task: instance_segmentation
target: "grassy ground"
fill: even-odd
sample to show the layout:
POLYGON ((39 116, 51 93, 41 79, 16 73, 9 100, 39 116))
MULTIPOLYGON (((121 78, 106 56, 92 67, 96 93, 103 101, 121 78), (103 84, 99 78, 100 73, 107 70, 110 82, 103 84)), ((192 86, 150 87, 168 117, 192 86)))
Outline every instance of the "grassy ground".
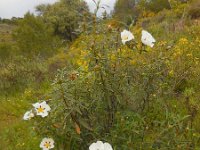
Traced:
POLYGON ((19 95, 17 99, 12 97, 10 98, 5 99, 1 98, 0 105, 0 149, 5 150, 13 150, 14 146, 17 150, 23 150, 27 149, 32 150, 38 149, 37 148, 39 142, 37 136, 34 131, 32 127, 30 122, 26 122, 22 120, 23 115, 26 110, 27 106, 30 104, 21 97, 19 95))
MULTIPOLYGON (((30 96, 30 89, 26 89, 24 93, 23 90, 17 91, 14 90, 10 92, 11 89, 6 91, 1 91, 0 94, 0 150, 11 150, 15 149, 20 150, 34 150, 39 149, 38 145, 39 145, 41 139, 37 137, 33 127, 33 122, 28 122, 23 120, 23 114, 29 109, 31 104, 38 100, 28 96, 30 96), (9 94, 4 94, 8 92, 9 91, 9 94)), ((15 29, 15 25, 1 24, 0 22, 0 45, 6 45, 10 46, 8 48, 13 45, 14 39, 13 41, 12 34, 13 30, 15 29)), ((1 60, 1 56, 0 59, 0 64, 2 68, 4 65, 4 60, 1 60)), ((5 49, 0 49, 2 56, 4 53, 5 49)), ((34 86, 32 82, 30 86, 34 86)))
POLYGON ((0 150, 13 150, 14 148, 18 150, 34 150, 39 149, 39 146, 41 139, 36 133, 34 127, 34 123, 31 119, 31 121, 24 121, 23 118, 24 113, 30 109, 32 104, 38 101, 38 97, 41 97, 41 93, 47 93, 49 85, 46 81, 44 84, 40 83, 40 87, 34 88, 34 84, 32 82, 32 88, 26 88, 23 93, 23 91, 16 93, 11 93, 14 95, 6 97, 5 95, 1 96, 0 97, 0 150))
POLYGON ((14 25, 2 24, 0 24, 0 43, 8 42, 12 42, 13 41, 12 38, 12 34, 11 36, 12 30, 16 27, 14 25))

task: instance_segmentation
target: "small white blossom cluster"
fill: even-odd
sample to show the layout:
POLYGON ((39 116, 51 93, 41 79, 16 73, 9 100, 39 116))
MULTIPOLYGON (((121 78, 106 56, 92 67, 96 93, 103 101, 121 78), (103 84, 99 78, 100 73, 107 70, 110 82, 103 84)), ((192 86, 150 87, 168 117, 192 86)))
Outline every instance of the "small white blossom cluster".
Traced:
POLYGON ((44 117, 48 116, 48 112, 51 110, 50 106, 45 102, 47 101, 42 101, 44 102, 38 103, 33 104, 34 110, 33 112, 33 109, 29 111, 27 111, 24 115, 23 119, 25 120, 29 120, 35 116, 35 112, 36 114, 36 115, 40 116, 44 118, 44 117))
MULTIPOLYGON (((34 108, 29 111, 26 112, 23 117, 24 120, 28 120, 32 119, 35 115, 40 116, 44 118, 44 117, 48 116, 50 110, 51 110, 50 106, 45 102, 47 101, 44 101, 40 103, 38 102, 34 104, 33 105, 34 108)), ((51 138, 45 138, 41 141, 40 148, 42 148, 44 150, 48 150, 54 148, 54 140, 51 138)))
MULTIPOLYGON (((29 111, 26 112, 23 117, 24 120, 28 120, 32 119, 35 115, 40 116, 44 118, 44 117, 48 116, 49 111, 51 110, 50 106, 45 102, 47 101, 44 101, 40 103, 38 102, 34 104, 33 105, 34 108, 29 111)), ((104 143, 101 141, 97 141, 96 143, 92 143, 89 147, 89 150, 113 150, 112 146, 108 143, 104 143)), ((51 138, 43 138, 40 144, 40 148, 42 148, 42 150, 49 150, 54 148, 54 140, 51 138)))
MULTIPOLYGON (((155 45, 154 44, 156 41, 152 35, 148 32, 144 30, 142 30, 141 42, 145 45, 150 46, 151 48, 155 45)), ((123 44, 125 45, 125 43, 129 41, 134 40, 134 36, 131 32, 127 30, 123 30, 123 32, 121 32, 121 39, 123 44)))

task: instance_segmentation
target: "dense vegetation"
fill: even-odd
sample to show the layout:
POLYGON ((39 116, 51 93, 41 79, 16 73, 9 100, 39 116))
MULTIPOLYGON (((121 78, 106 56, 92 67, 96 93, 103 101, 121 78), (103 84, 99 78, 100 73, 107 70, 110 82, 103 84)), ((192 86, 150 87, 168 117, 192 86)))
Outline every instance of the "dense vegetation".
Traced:
MULTIPOLYGON (((199 111, 200 87, 200 38, 200 0, 151 0, 117 0, 112 16, 97 17, 90 12, 85 2, 77 0, 62 0, 52 5, 43 5, 37 6, 38 16, 28 13, 22 18, 15 18, 11 20, 0 20, 0 118, 0 150, 32 150, 39 149, 40 142, 45 137, 54 138, 56 150, 87 150, 90 144, 99 140, 110 143, 114 150, 125 150, 142 149, 146 150, 157 149, 169 150, 200 149, 200 115, 199 111), (47 117, 43 118, 36 116, 27 122, 23 120, 24 113, 32 108, 32 104, 46 100, 51 109, 47 117), (148 30, 156 40, 154 47, 145 46, 141 41, 141 30, 148 30), (122 44, 120 34, 125 28, 134 35, 135 39, 122 44)), ((97 12, 101 5, 97 3, 97 12)))

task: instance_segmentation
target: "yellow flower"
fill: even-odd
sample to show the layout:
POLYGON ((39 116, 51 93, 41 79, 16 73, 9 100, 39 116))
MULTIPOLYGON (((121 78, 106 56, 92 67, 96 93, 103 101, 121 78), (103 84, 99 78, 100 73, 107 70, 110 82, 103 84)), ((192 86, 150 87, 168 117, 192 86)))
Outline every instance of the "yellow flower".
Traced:
POLYGON ((180 38, 182 39, 179 39, 179 44, 181 44, 185 45, 189 43, 188 39, 184 38, 180 38))
POLYGON ((165 46, 167 43, 167 41, 160 41, 158 44, 161 46, 165 46))
POLYGON ((116 55, 115 54, 111 54, 110 57, 111 61, 116 61, 117 59, 116 55))
POLYGON ((137 64, 136 63, 136 60, 130 60, 130 64, 133 65, 137 64))
POLYGON ((194 54, 190 53, 185 56, 189 57, 193 57, 193 55, 194 54))

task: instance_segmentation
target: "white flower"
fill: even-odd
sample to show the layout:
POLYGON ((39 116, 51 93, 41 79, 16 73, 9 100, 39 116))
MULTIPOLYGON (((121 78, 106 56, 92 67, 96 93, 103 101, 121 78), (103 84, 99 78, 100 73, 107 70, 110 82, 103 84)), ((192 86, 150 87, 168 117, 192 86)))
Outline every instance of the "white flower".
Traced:
POLYGON ((54 140, 51 138, 45 138, 41 141, 40 145, 40 149, 41 148, 44 150, 48 150, 54 148, 54 140))
POLYGON ((25 120, 29 120, 34 117, 34 114, 31 109, 30 111, 28 111, 24 114, 23 119, 25 120))
POLYGON ((156 42, 156 41, 152 35, 148 32, 144 30, 142 30, 142 35, 141 39, 142 43, 148 46, 153 47, 155 42, 156 42))
POLYGON ((122 33, 121 31, 121 37, 123 45, 124 44, 128 41, 135 39, 134 38, 133 34, 129 31, 125 30, 124 29, 122 33))
POLYGON ((108 143, 104 143, 101 141, 97 141, 96 143, 92 143, 89 148, 89 150, 113 150, 112 146, 108 143))
POLYGON ((44 101, 41 103, 37 103, 33 104, 34 107, 36 111, 36 114, 42 116, 42 117, 46 117, 48 115, 48 111, 52 110, 51 109, 49 105, 44 101))

